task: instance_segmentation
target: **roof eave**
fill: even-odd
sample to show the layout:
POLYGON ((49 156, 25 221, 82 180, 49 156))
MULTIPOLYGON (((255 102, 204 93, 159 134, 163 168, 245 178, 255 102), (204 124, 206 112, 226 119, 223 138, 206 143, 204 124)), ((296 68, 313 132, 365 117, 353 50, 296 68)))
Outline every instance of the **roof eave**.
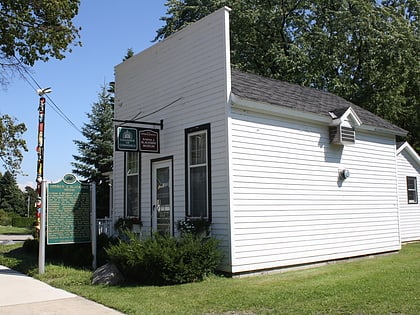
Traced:
MULTIPOLYGON (((231 92, 231 107, 247 111, 267 114, 270 115, 285 117, 300 121, 315 122, 330 125, 333 119, 329 116, 306 112, 264 102, 249 99, 238 96, 231 92)), ((363 123, 351 107, 345 113, 351 114, 352 118, 357 120, 356 129, 366 131, 396 136, 406 136, 407 132, 400 130, 384 128, 370 125, 363 123)))
POLYGON ((379 133, 384 134, 397 136, 401 136, 403 137, 407 135, 407 132, 394 129, 391 129, 380 127, 364 124, 362 124, 362 125, 356 128, 356 129, 365 131, 379 133))
POLYGON ((331 118, 324 116, 293 109, 272 104, 243 98, 231 93, 231 100, 232 108, 235 108, 247 111, 267 114, 277 116, 285 117, 301 121, 309 121, 328 124, 331 122, 331 118))
POLYGON ((405 150, 416 162, 419 166, 420 164, 420 157, 417 153, 410 145, 408 142, 404 142, 397 150, 396 154, 399 155, 401 152, 405 150))

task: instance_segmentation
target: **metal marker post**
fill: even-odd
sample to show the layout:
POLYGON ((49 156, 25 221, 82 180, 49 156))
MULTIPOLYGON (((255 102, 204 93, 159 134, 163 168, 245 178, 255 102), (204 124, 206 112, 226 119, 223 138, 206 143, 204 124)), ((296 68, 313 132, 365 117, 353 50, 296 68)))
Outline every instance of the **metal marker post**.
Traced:
POLYGON ((39 251, 38 264, 39 274, 43 274, 45 271, 45 251, 46 229, 46 189, 47 185, 46 180, 43 180, 41 186, 41 193, 42 197, 41 202, 42 206, 41 213, 39 243, 39 251))

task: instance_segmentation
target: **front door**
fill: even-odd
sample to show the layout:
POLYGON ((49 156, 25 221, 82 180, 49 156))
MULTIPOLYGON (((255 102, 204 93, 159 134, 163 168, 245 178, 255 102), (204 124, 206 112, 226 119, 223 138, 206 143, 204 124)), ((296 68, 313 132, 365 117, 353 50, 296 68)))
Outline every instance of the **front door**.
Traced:
POLYGON ((161 234, 168 234, 172 235, 173 217, 172 210, 172 160, 165 160, 152 163, 152 224, 153 232, 157 232, 161 234))

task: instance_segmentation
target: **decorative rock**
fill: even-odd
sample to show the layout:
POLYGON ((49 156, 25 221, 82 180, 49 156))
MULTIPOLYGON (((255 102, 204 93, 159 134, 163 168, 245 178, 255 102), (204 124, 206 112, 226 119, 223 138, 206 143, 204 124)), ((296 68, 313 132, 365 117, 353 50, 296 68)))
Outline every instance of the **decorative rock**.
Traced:
POLYGON ((92 277, 92 284, 95 285, 118 285, 123 283, 124 281, 124 277, 115 265, 111 263, 108 263, 96 269, 92 277))

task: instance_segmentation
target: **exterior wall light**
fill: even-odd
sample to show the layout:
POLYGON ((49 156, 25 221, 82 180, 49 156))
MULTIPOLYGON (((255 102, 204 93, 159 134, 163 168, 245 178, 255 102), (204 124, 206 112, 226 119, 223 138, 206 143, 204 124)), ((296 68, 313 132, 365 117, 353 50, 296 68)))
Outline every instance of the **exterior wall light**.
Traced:
POLYGON ((344 180, 350 177, 350 171, 348 169, 344 169, 340 171, 339 174, 339 178, 342 180, 344 180))

